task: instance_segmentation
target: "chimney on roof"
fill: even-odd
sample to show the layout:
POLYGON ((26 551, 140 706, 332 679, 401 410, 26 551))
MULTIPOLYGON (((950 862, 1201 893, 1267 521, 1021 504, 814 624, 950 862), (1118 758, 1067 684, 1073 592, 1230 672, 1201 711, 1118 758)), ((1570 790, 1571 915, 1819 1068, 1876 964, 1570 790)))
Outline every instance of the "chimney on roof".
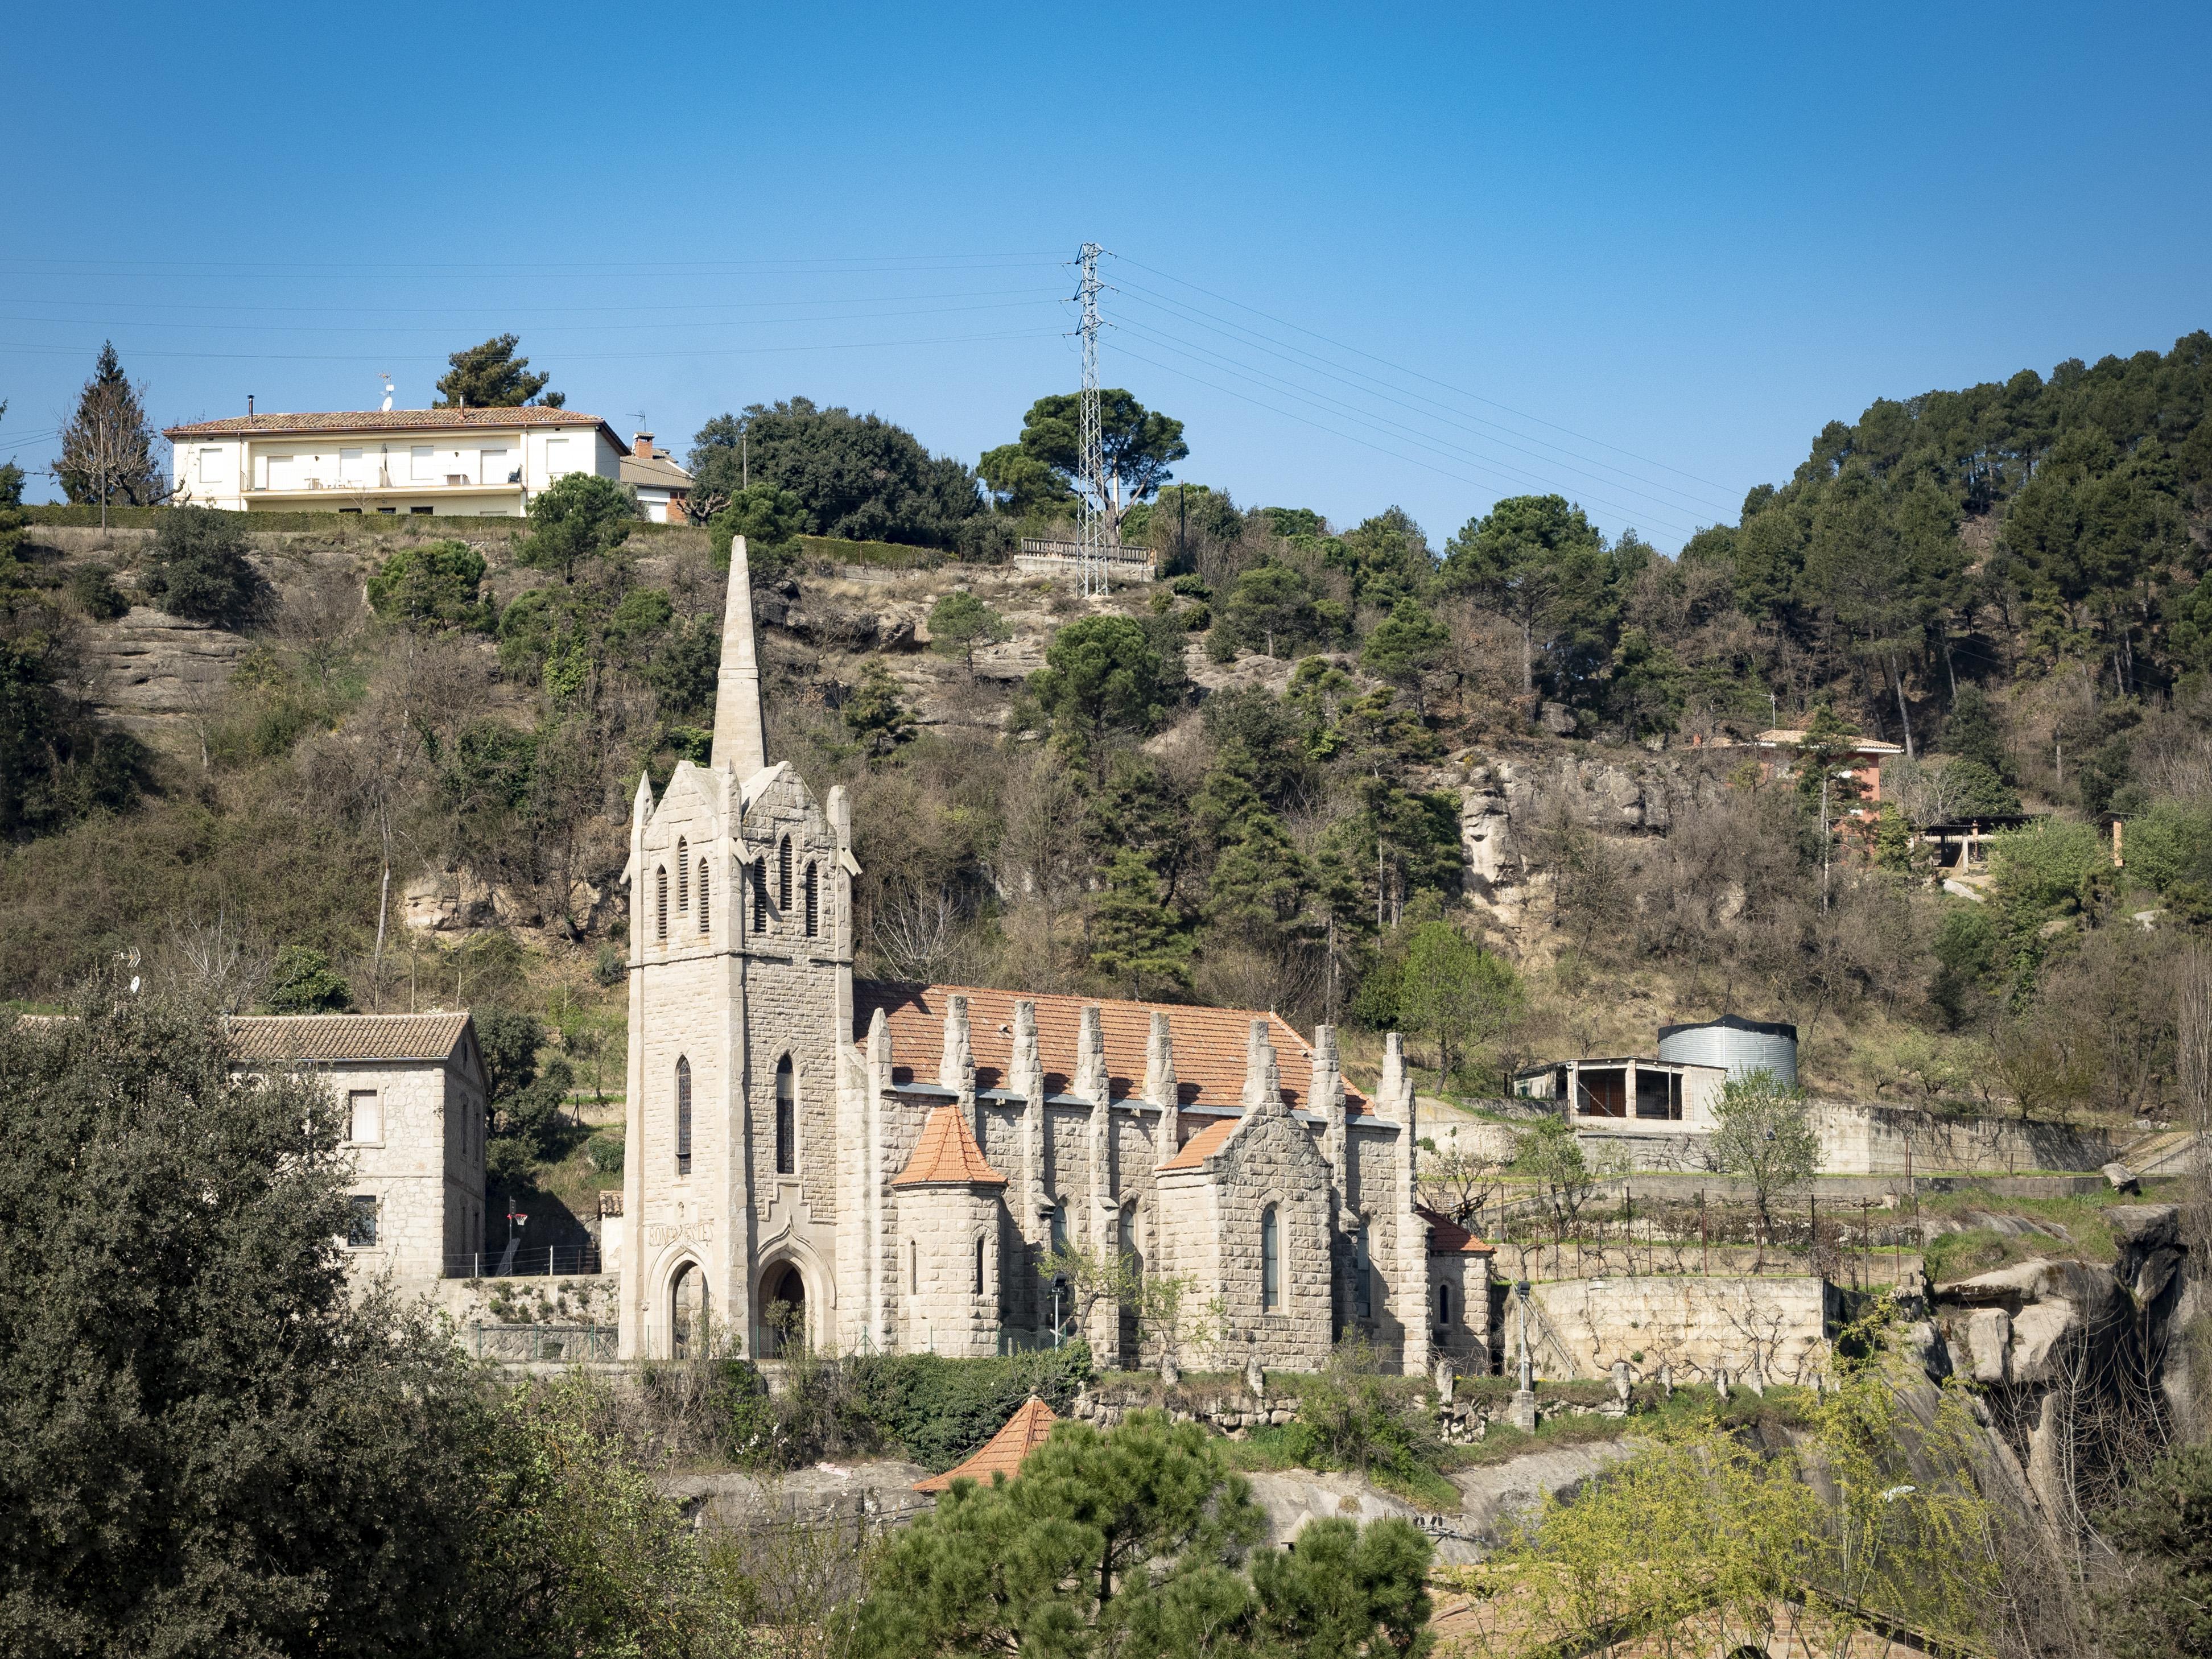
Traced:
POLYGON ((248 405, 248 414, 250 418, 253 414, 255 399, 254 394, 249 392, 247 400, 248 405))
POLYGON ((634 434, 634 454, 635 458, 644 459, 653 459, 654 454, 653 434, 649 432, 638 432, 634 434))

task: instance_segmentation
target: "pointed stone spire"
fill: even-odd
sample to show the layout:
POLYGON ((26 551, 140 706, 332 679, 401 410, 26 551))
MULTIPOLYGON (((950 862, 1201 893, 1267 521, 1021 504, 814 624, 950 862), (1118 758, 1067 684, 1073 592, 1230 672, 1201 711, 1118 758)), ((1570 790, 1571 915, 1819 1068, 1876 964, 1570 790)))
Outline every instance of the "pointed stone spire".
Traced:
POLYGON ((1155 1131, 1155 1166, 1164 1165, 1175 1156, 1179 1146, 1179 1085, 1175 1066, 1171 1023, 1164 1011, 1154 1011, 1151 1017, 1144 1097, 1160 1110, 1155 1131))
POLYGON ((1395 1121, 1405 1121, 1411 1095, 1411 1079, 1405 1063, 1402 1035, 1394 1030, 1387 1035, 1382 1066, 1376 1104, 1379 1115, 1395 1121))
POLYGON ((948 998, 944 1022, 942 1049, 939 1084, 971 1098, 975 1085, 968 997, 963 994, 953 994, 948 998))
POLYGON ((1247 1111, 1270 1102, 1280 1104, 1280 1083, 1276 1055, 1270 1040, 1268 1023, 1263 1018, 1250 1022, 1246 1071, 1241 1103, 1247 1111))
POLYGON ((1103 1104, 1108 1097, 1109 1084, 1103 1038, 1102 1009, 1092 1004, 1081 1009, 1076 1067, 1069 1091, 1095 1103, 1103 1104))
POLYGON ((1316 1027, 1307 1108, 1322 1117, 1324 1123, 1324 1156, 1335 1178, 1340 1194, 1348 1191, 1346 1104, 1336 1034, 1334 1026, 1325 1024, 1316 1027))
POLYGON ((1102 1251, 1112 1249, 1114 1219, 1110 1085, 1103 1045, 1102 1009, 1092 1004, 1081 1010, 1076 1068, 1070 1091, 1091 1102, 1087 1139, 1088 1191, 1091 1201, 1091 1243, 1093 1249, 1102 1251))
POLYGON ((634 831, 641 830, 649 819, 653 804, 653 796, 650 783, 649 772, 641 771, 637 788, 634 797, 633 818, 634 831))
POLYGON ((1024 1204, 1018 1219, 1025 1237, 1035 1241, 1048 1237, 1048 1229, 1039 1232, 1039 1211, 1052 1200, 1046 1189, 1044 1081, 1037 1041, 1035 1001, 1023 999, 1015 1004, 1012 1051, 1006 1087, 1024 1098, 1020 1171, 1024 1204))
POLYGON ((872 1012, 866 1039, 866 1060, 872 1080, 879 1090, 890 1087, 892 1071, 892 1050, 884 1010, 878 1005, 872 1012))
POLYGON ((766 767, 760 678, 757 666, 745 538, 737 535, 732 539, 711 755, 713 769, 733 773, 740 781, 766 767))

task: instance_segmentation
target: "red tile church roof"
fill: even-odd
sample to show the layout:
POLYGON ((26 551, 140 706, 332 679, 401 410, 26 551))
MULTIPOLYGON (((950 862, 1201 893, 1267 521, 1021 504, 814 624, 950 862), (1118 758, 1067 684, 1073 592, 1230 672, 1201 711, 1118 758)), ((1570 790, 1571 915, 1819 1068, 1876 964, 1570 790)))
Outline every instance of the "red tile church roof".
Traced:
MULTIPOLYGON (((1285 1105, 1307 1110, 1312 1048, 1293 1027, 1273 1012, 1090 999, 951 985, 917 986, 884 981, 855 983, 854 1034, 863 1041, 875 1009, 884 1010, 891 1041, 896 1081, 935 1083, 942 1055, 944 1019, 951 994, 967 996, 979 1091, 1010 1087, 1014 1006, 1019 999, 1035 1001, 1040 1058, 1048 1093, 1066 1093, 1074 1075, 1082 1009, 1098 1006, 1112 1096, 1142 1097, 1152 1013, 1169 1016, 1182 1106, 1241 1107, 1250 1021, 1267 1020, 1285 1105)), ((1346 1081, 1346 1109, 1354 1115, 1370 1110, 1366 1097, 1346 1081)))
POLYGON ((1419 1206, 1416 1212, 1429 1225, 1429 1255, 1493 1255, 1495 1247, 1480 1240, 1465 1228, 1438 1212, 1419 1206))

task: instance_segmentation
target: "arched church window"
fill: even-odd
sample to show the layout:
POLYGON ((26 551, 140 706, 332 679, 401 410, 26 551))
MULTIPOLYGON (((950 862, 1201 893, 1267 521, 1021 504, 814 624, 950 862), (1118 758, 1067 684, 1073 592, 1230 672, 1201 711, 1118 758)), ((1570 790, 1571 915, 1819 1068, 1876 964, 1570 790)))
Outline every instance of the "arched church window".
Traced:
POLYGON ((1279 1212, 1272 1204, 1264 1209, 1261 1218, 1261 1294, 1263 1312, 1273 1313, 1280 1311, 1280 1267, 1279 1212))
POLYGON ((687 1057, 679 1057, 676 1066, 676 1172, 680 1177, 690 1174, 692 1158, 692 1122, 691 1072, 687 1057))
POLYGON ((792 905, 793 871, 793 856, 790 838, 787 836, 780 842, 777 903, 779 912, 787 914, 792 905))
POLYGON ((667 936, 668 897, 668 879, 666 869, 665 866, 656 867, 656 938, 664 942, 667 936))
POLYGON ((792 1059, 787 1054, 779 1062, 775 1077, 775 1170, 779 1175, 796 1174, 796 1136, 795 1080, 792 1059))
POLYGON ((689 866, 688 847, 686 841, 680 836, 676 848, 678 908, 679 912, 689 909, 689 866))
POLYGON ((980 1297, 985 1294, 986 1273, 986 1239, 979 1235, 975 1240, 974 1257, 974 1294, 980 1297))
POLYGON ((753 928, 756 933, 766 931, 768 921, 768 895, 764 866, 757 862, 751 866, 751 881, 753 897, 753 928))
POLYGON ((709 932, 711 900, 710 894, 710 866, 702 860, 699 878, 698 927, 702 937, 709 932))
POLYGON ((807 937, 816 937, 818 931, 819 910, 819 885, 817 866, 810 861, 806 868, 805 878, 805 933, 807 937))
POLYGON ((918 1294, 919 1285, 918 1261, 918 1243, 909 1240, 909 1292, 918 1294))
POLYGON ((1450 1318, 1450 1288, 1448 1284, 1439 1283, 1437 1288, 1437 1321, 1439 1326, 1448 1325, 1450 1318))

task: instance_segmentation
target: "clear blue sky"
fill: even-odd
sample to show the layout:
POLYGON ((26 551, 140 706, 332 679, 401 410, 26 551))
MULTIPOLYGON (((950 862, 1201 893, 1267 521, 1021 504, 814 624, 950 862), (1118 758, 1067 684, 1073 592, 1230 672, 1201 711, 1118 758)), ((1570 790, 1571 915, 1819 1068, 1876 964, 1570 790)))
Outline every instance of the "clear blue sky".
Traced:
POLYGON ((1187 478, 1349 522, 1397 501, 1441 541, 1498 495, 1554 489, 1671 550, 1692 526, 1732 519, 1747 485, 1785 477, 1820 424, 1870 400, 2151 347, 2211 323, 2212 7, 1369 8, 850 6, 217 7, 36 7, 11 17, 1 125, 15 168, 0 269, 0 455, 38 469, 102 338, 112 337, 161 423, 243 410, 374 407, 380 369, 419 407, 449 350, 509 329, 570 400, 629 432, 638 410, 679 455, 704 417, 795 393, 883 414, 964 460, 1012 437, 1031 398, 1077 384, 1066 262, 1085 238, 1109 247, 1105 379, 1188 422, 1187 478))

